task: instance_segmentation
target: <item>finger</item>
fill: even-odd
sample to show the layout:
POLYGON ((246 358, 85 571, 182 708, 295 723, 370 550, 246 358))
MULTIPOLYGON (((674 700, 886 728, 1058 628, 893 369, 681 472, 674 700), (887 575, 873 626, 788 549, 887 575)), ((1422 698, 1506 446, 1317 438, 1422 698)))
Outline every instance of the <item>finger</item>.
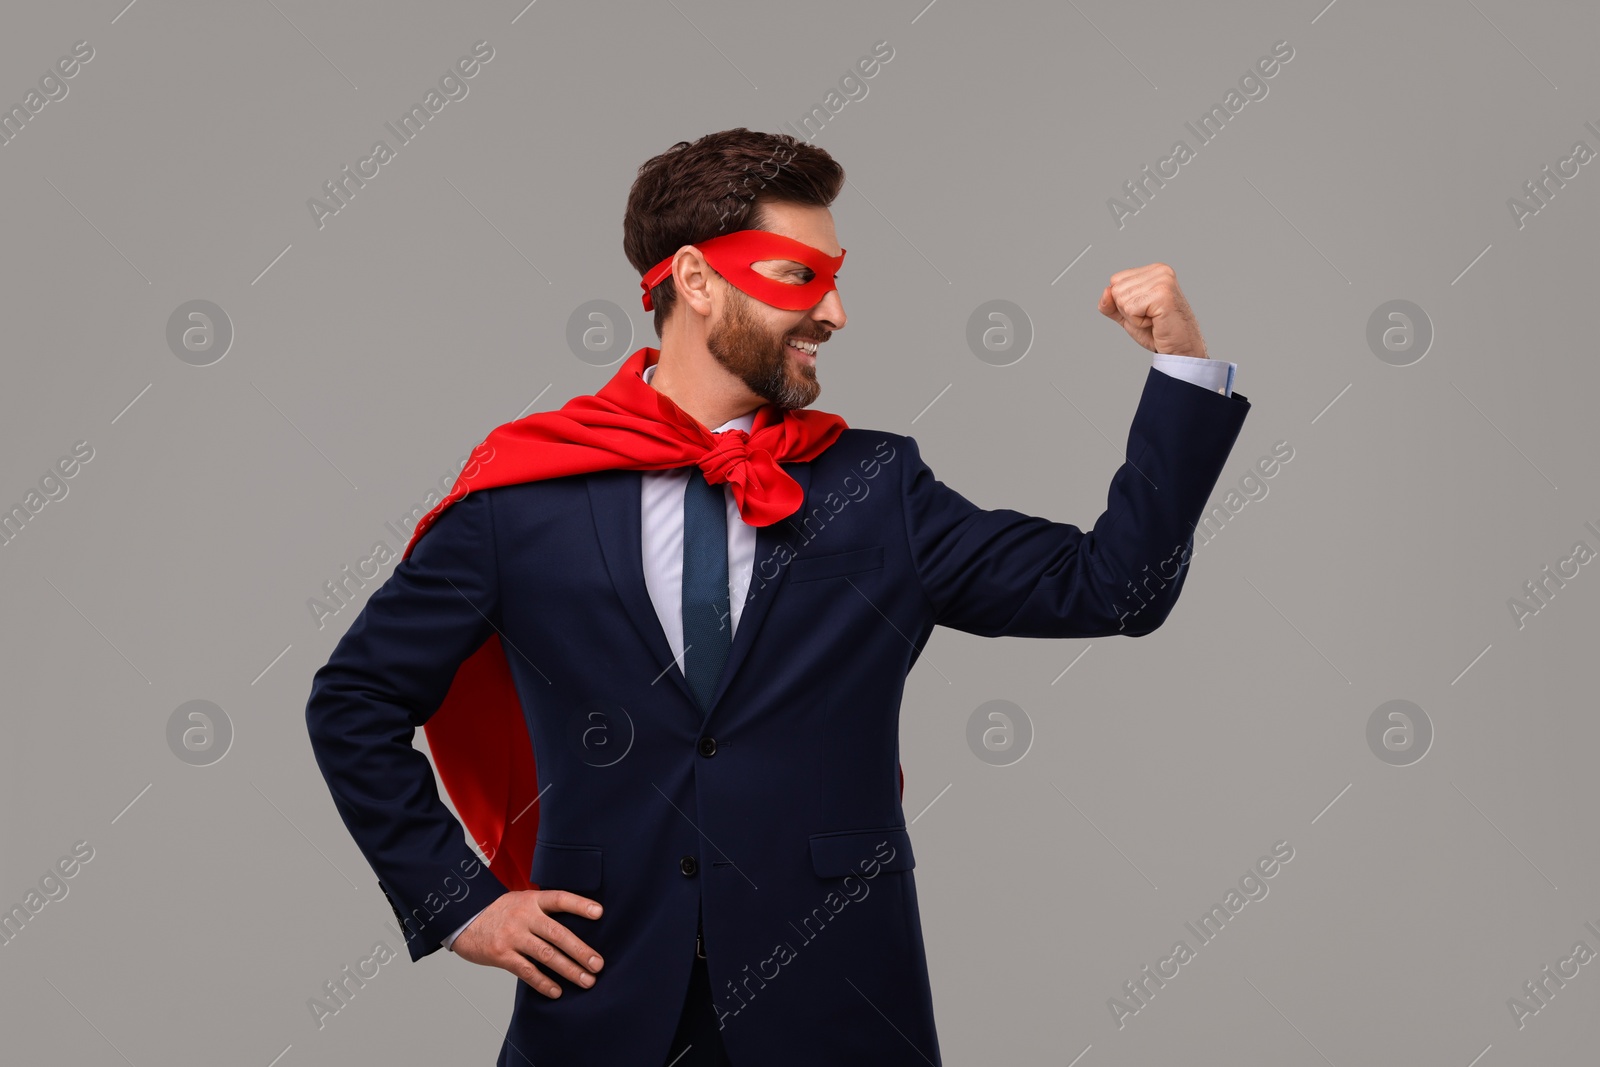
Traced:
POLYGON ((586 987, 594 985, 595 977, 544 938, 530 934, 512 937, 512 946, 515 951, 537 963, 546 970, 558 973, 576 984, 586 987))
POLYGON ((603 912, 603 906, 596 901, 568 891, 558 890, 549 890, 541 893, 538 902, 540 907, 547 912, 557 911, 574 913, 587 918, 598 918, 603 912))
POLYGON ((1117 299, 1118 312, 1117 321, 1130 330, 1149 327, 1152 321, 1148 314, 1148 308, 1142 297, 1135 293, 1133 294, 1118 294, 1117 299))
MULTIPOLYGON (((548 924, 539 924, 532 932, 549 939, 573 958, 580 961, 591 970, 599 970, 603 965, 603 959, 574 933, 566 927, 552 920, 548 920, 548 924)), ((579 915, 586 918, 598 918, 603 912, 603 906, 589 898, 566 891, 547 891, 537 901, 538 907, 545 912, 565 912, 579 915)))
POLYGON ((575 934, 551 916, 540 914, 529 919, 525 931, 533 937, 544 940, 588 970, 596 972, 604 966, 603 958, 575 934))
POLYGON ((1141 312, 1146 318, 1153 319, 1171 311, 1173 306, 1172 292, 1170 287, 1157 283, 1150 286, 1141 295, 1142 305, 1141 312))
POLYGON ((1120 271, 1110 276, 1113 283, 1128 280, 1134 280, 1152 277, 1167 276, 1175 276, 1175 271, 1167 264, 1160 262, 1145 265, 1120 271))
POLYGON ((1116 306, 1125 318, 1134 318, 1145 314, 1149 291, 1149 283, 1141 277, 1129 277, 1113 283, 1111 287, 1112 297, 1116 306))
POLYGON ((561 987, 536 967, 530 960, 518 953, 513 953, 498 961, 498 965, 514 974, 531 988, 551 999, 559 998, 562 993, 561 987))
POLYGON ((1123 320, 1113 295, 1111 287, 1107 286, 1098 303, 1098 310, 1107 317, 1120 324, 1123 320))
POLYGON ((1153 316, 1178 309, 1183 299, 1175 278, 1170 269, 1158 263, 1139 276, 1130 280, 1118 290, 1118 301, 1125 309, 1130 308, 1146 316, 1153 316))
POLYGON ((1133 324, 1148 326, 1157 312, 1162 300, 1154 289, 1137 287, 1126 291, 1120 291, 1116 294, 1117 304, 1125 320, 1133 324))

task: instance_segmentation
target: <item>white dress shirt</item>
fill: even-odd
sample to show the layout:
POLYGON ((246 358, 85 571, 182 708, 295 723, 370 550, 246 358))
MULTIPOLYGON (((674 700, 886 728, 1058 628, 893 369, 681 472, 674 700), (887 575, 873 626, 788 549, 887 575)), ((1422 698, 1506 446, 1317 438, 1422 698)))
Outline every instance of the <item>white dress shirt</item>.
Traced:
MULTIPOLYGON (((642 472, 641 495, 641 522, 643 565, 646 586, 676 662, 683 668, 682 584, 685 493, 691 470, 690 466, 642 472)), ((727 519, 727 552, 729 579, 731 631, 735 633, 752 576, 756 544, 756 528, 743 522, 730 488, 725 482, 723 489, 727 519)), ((713 429, 714 433, 735 429, 749 431, 756 415, 753 411, 726 422, 713 429)), ((642 375, 648 384, 659 364, 646 368, 642 375)))
MULTIPOLYGON (((685 467, 641 472, 641 535, 644 576, 648 592, 672 652, 681 669, 683 664, 682 585, 684 523, 683 502, 691 468, 685 467)), ((727 483, 723 484, 727 517, 731 629, 735 633, 752 573, 756 544, 756 529, 743 521, 727 483)), ((1203 358, 1157 353, 1152 363, 1156 370, 1230 397, 1237 364, 1203 358)), ((713 428, 714 433, 732 429, 749 431, 756 413, 752 411, 713 428)), ((442 941, 447 950, 473 920, 469 920, 442 941)), ((642 378, 649 384, 659 363, 646 368, 642 378)))

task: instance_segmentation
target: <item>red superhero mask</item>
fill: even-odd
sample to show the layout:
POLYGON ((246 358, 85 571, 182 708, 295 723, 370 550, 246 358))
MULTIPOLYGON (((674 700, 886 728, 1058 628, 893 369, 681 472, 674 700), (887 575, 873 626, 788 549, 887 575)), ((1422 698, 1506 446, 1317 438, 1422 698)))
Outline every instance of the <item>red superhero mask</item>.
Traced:
MULTIPOLYGON (((709 264, 737 289, 758 300, 777 308, 794 311, 810 309, 836 287, 835 278, 845 254, 844 248, 836 258, 796 240, 766 230, 748 229, 734 232, 694 244, 709 264), (794 260, 812 270, 813 276, 809 282, 798 285, 769 278, 752 269, 753 263, 775 259, 794 260)), ((650 291, 670 274, 676 252, 650 269, 641 280, 645 311, 655 310, 650 291)))

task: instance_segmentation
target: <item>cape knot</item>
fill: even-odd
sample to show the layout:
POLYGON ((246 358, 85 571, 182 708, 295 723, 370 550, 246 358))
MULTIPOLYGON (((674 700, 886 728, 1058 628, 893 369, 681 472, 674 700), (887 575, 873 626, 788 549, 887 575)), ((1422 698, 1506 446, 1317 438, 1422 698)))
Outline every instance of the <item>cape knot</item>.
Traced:
POLYGON ((734 429, 713 434, 713 444, 698 461, 698 465, 704 473, 707 483, 713 485, 728 482, 743 485, 748 481, 748 464, 752 462, 771 461, 771 455, 764 449, 751 449, 749 445, 749 435, 746 431, 734 429))

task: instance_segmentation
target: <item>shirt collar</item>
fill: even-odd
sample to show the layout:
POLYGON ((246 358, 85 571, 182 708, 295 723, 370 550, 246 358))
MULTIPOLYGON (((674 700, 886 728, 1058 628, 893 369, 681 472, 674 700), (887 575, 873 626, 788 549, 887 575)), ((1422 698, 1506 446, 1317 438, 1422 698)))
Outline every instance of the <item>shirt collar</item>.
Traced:
MULTIPOLYGON (((755 412, 753 411, 730 420, 712 429, 711 432, 716 433, 734 429, 749 432, 755 419, 755 412)), ((642 374, 643 379, 648 385, 660 363, 655 363, 645 368, 642 374)))

